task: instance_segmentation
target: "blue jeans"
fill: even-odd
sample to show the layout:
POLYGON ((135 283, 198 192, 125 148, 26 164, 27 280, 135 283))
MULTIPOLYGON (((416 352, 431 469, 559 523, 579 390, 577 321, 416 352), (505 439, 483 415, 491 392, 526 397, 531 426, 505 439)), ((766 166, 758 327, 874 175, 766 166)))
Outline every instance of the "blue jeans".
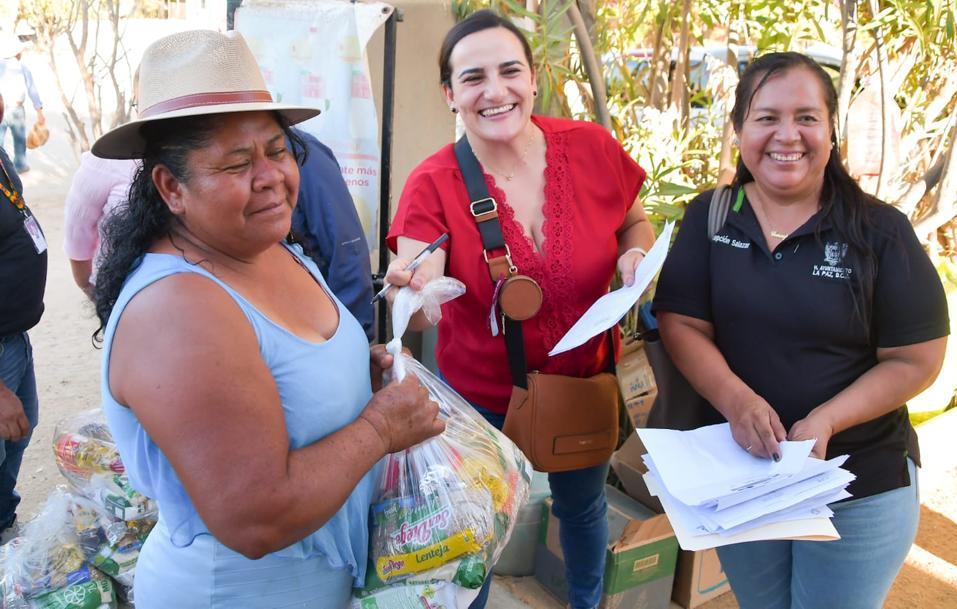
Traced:
POLYGON ((0 124, 0 146, 5 148, 6 132, 8 128, 11 132, 13 143, 13 154, 14 166, 17 172, 22 171, 27 168, 26 157, 26 115, 25 106, 21 106, 12 108, 8 107, 0 124))
POLYGON ((752 542, 720 547, 716 550, 741 609, 812 609, 828 607, 847 609, 880 609, 889 590, 916 536, 919 514, 917 473, 913 461, 907 459, 912 485, 871 496, 832 505, 834 516, 832 521, 841 536, 840 540, 828 542, 794 541, 752 542))
POLYGON ((0 439, 0 531, 12 525, 16 518, 16 509, 20 501, 20 496, 14 491, 24 452, 29 442, 38 419, 38 406, 37 389, 33 367, 32 347, 26 332, 0 338, 0 378, 9 390, 19 398, 23 405, 24 411, 30 424, 30 435, 16 442, 0 439))
MULTIPOLYGON (((608 540, 607 506, 605 494, 605 484, 608 472, 608 463, 586 469, 548 474, 553 501, 552 512, 560 522, 560 541, 566 565, 566 577, 569 584, 569 603, 573 609, 591 609, 598 606, 602 592, 603 577, 608 540)), ((501 429, 504 423, 505 415, 493 413, 473 404, 477 411, 496 428, 501 429)), ((492 580, 490 576, 469 609, 484 609, 492 580)))

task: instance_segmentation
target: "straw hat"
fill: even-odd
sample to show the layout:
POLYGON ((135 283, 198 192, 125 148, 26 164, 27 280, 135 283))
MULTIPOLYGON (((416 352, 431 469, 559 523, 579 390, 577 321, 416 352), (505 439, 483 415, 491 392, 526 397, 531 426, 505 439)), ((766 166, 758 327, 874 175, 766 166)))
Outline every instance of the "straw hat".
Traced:
POLYGON ((44 125, 35 123, 26 137, 26 145, 28 149, 35 149, 45 144, 49 138, 49 129, 44 125))
POLYGON ((234 31, 223 33, 206 30, 195 30, 170 35, 155 42, 146 49, 139 68, 138 101, 138 118, 101 136, 92 147, 93 154, 102 158, 129 159, 142 157, 146 143, 140 132, 143 125, 150 122, 178 117, 246 111, 278 111, 292 124, 306 120, 320 113, 316 108, 275 103, 268 91, 255 58, 241 35, 234 31))

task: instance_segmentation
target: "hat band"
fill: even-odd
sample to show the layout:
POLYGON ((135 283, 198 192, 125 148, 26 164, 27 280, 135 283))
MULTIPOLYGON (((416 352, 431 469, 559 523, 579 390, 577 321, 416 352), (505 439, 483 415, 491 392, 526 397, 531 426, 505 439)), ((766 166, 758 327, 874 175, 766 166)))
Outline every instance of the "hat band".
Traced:
POLYGON ((244 91, 209 93, 200 93, 187 95, 159 102, 147 108, 139 113, 139 118, 147 118, 157 115, 194 107, 244 103, 273 103, 272 95, 268 91, 256 90, 254 91, 244 91))

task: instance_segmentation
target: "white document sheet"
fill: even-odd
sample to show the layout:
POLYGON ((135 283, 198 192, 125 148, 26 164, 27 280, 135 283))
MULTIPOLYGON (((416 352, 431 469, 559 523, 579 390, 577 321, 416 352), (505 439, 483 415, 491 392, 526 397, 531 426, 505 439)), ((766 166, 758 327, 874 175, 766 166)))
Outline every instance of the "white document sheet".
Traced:
POLYGON ((808 518, 825 517, 832 518, 833 512, 826 504, 848 498, 850 494, 842 489, 837 491, 831 491, 825 496, 817 497, 782 511, 773 513, 731 529, 717 531, 721 536, 735 535, 757 527, 775 523, 808 518))
POLYGON ((791 477, 782 477, 764 486, 741 492, 730 496, 718 498, 716 509, 720 511, 783 487, 840 467, 847 461, 849 455, 841 455, 825 461, 813 457, 809 457, 805 468, 791 477))
MULTIPOLYGON (((682 504, 677 517, 682 519, 686 528, 699 534, 710 533, 727 534, 741 532, 761 524, 825 515, 830 516, 830 510, 813 510, 851 496, 843 489, 856 476, 842 469, 829 469, 810 478, 806 478, 793 485, 778 489, 765 496, 761 496, 719 512, 712 506, 689 506, 682 504), (793 515, 796 510, 799 514, 793 515)), ((645 460, 650 475, 654 477, 662 488, 661 478, 653 460, 649 457, 645 460)), ((816 459, 808 458, 810 462, 824 463, 816 459)), ((811 468, 820 469, 814 463, 811 468)))
POLYGON ((721 511, 710 510, 709 516, 723 529, 730 529, 769 514, 790 508, 807 500, 829 492, 836 492, 842 490, 856 477, 845 469, 835 469, 782 488, 721 511))
POLYGON ((764 486, 782 477, 792 476, 803 470, 815 440, 780 442, 781 458, 779 462, 750 455, 734 441, 728 422, 687 431, 643 428, 637 431, 657 469, 662 483, 675 498, 689 506, 714 505, 717 499, 730 496, 764 486))
POLYGON ((631 286, 624 286, 599 298, 566 333, 548 354, 552 356, 568 351, 581 345, 615 325, 635 304, 662 266, 667 255, 675 222, 668 222, 648 253, 636 269, 635 279, 631 286))
POLYGON ((692 551, 708 549, 740 542, 783 539, 795 539, 825 541, 840 539, 839 534, 827 516, 767 523, 735 534, 722 535, 717 533, 710 533, 696 528, 693 524, 689 527, 688 523, 694 521, 694 517, 687 514, 688 506, 683 505, 666 491, 653 473, 649 472, 643 476, 651 494, 658 497, 663 506, 682 549, 692 551))

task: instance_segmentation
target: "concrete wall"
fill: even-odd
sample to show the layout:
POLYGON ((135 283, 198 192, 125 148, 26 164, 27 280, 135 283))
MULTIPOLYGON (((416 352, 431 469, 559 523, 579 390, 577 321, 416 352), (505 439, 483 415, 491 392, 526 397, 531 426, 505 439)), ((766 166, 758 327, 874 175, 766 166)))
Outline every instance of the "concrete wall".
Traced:
MULTIPOLYGON (((449 111, 440 89, 437 59, 440 45, 445 34, 454 22, 448 3, 437 0, 401 0, 392 4, 403 14, 403 21, 397 24, 396 41, 396 72, 392 177, 390 186, 391 200, 390 219, 394 214, 396 205, 407 178, 416 165, 455 137, 455 117, 449 111)), ((436 370, 434 351, 436 336, 435 329, 419 333, 410 333, 403 341, 416 357, 432 370, 436 370)), ((384 27, 369 41, 368 54, 374 89, 381 92, 383 67, 384 27)), ((374 254, 372 263, 374 272, 378 265, 378 257, 374 254)), ((382 95, 378 94, 377 102, 380 119, 382 95)), ((375 252, 377 244, 369 244, 375 252)))
MULTIPOLYGON (((454 23, 448 4, 439 0, 401 0, 392 4, 403 13, 403 21, 398 23, 396 37, 396 73, 392 177, 391 182, 391 217, 406 180, 413 168, 425 158, 454 139, 455 127, 454 115, 450 113, 440 90, 437 60, 439 47, 445 34, 454 23)), ((374 89, 381 92, 384 27, 373 38, 368 48, 368 53, 374 89)), ((381 118, 381 93, 376 99, 381 118)))

